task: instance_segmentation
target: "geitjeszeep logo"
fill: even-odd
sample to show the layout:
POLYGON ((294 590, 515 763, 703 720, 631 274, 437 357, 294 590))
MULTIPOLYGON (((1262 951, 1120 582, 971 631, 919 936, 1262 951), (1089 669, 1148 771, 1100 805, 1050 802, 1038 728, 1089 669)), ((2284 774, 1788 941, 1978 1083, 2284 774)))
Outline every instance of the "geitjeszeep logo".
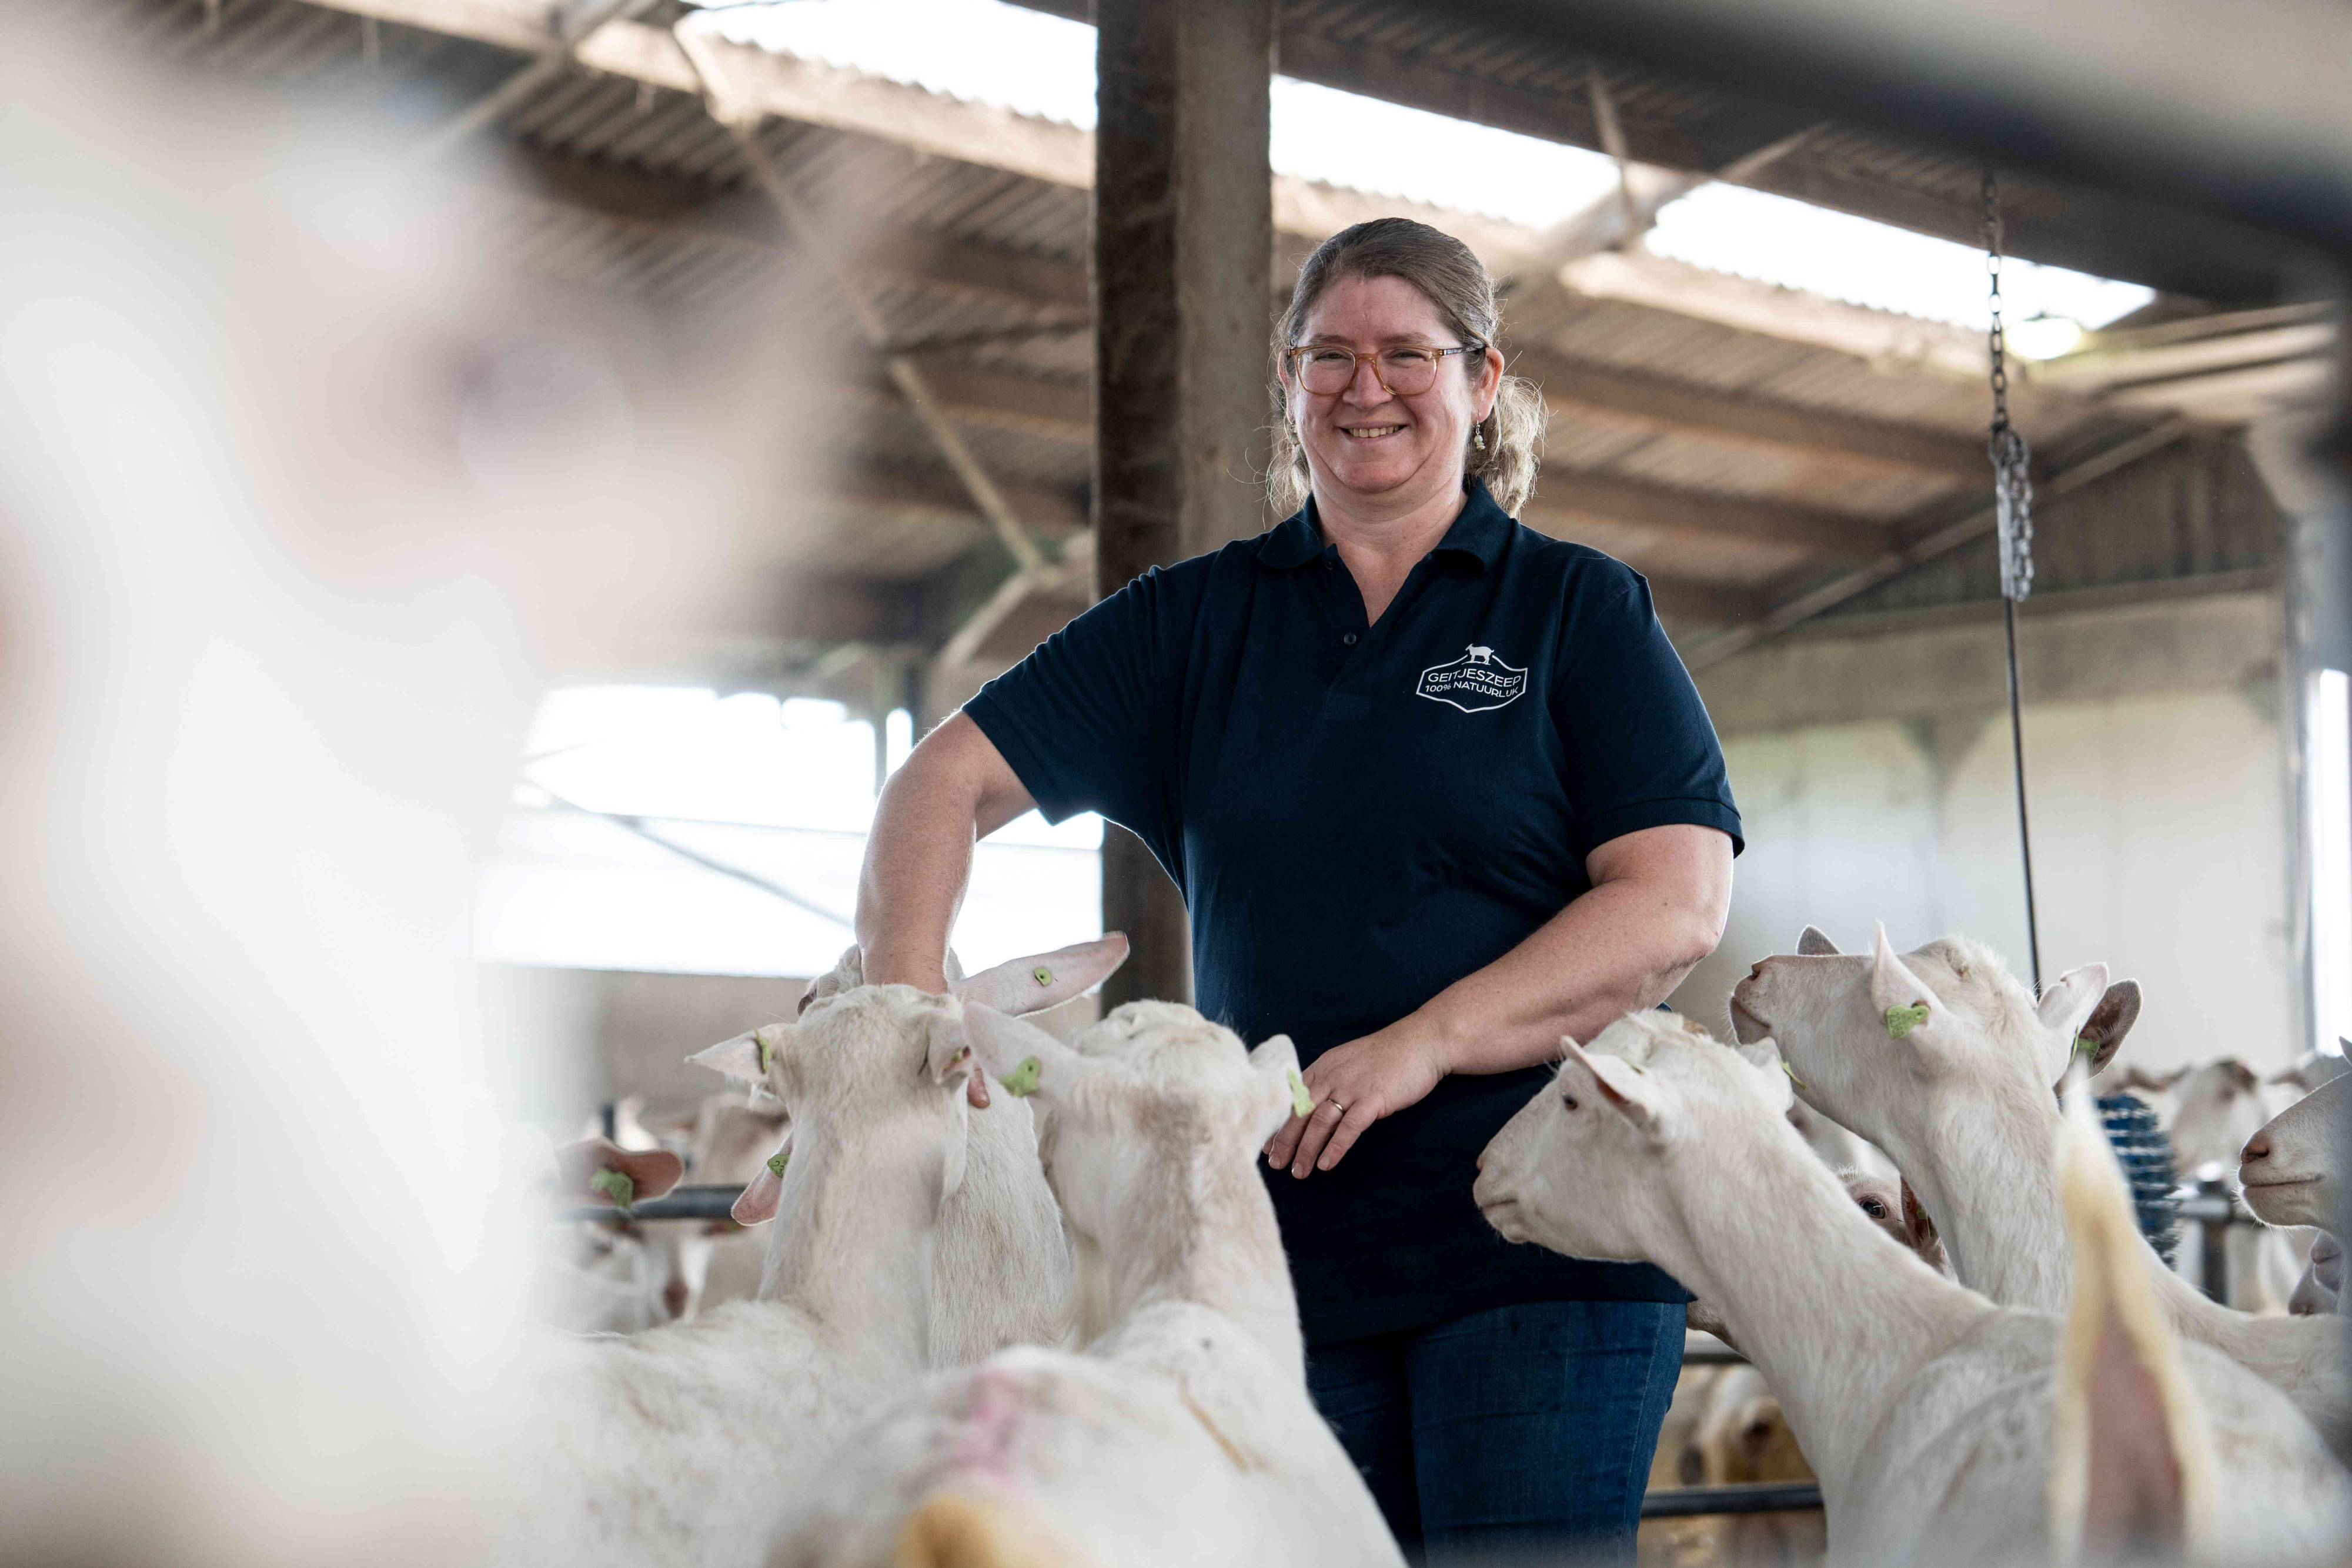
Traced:
POLYGON ((1505 664, 1491 647, 1473 643, 1460 658, 1423 670, 1416 684, 1416 695, 1469 712, 1487 711, 1507 706, 1526 692, 1528 679, 1526 668, 1505 664))

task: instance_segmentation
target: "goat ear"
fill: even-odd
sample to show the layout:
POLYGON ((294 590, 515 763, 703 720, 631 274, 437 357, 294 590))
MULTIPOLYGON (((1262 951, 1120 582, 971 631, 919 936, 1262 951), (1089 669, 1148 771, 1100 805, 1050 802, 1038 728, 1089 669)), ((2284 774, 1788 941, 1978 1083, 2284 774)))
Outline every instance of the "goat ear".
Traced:
POLYGON ((1808 925, 1798 938, 1797 955, 1808 956, 1838 956, 1840 951, 1832 940, 1817 927, 1808 925))
POLYGON ((1745 1062, 1759 1073, 1763 1091, 1775 1113, 1786 1116, 1794 1102, 1794 1080, 1780 1053, 1776 1040, 1768 1036, 1755 1042, 1733 1047, 1745 1062))
POLYGON ((739 1224, 749 1227, 762 1224, 773 1218, 778 1211, 783 1170, 790 1161, 792 1145, 791 1129, 787 1126, 782 1139, 762 1170, 748 1184, 731 1207, 730 1217, 739 1224))
POLYGON ((621 1207, 665 1195, 682 1179, 685 1166, 677 1155, 667 1150, 626 1150, 602 1137, 576 1141, 555 1151, 559 1190, 578 1200, 610 1202, 621 1207))
POLYGON ((2061 1183, 2074 1263, 2074 1290, 2063 1333, 2052 1438, 2051 1521, 2059 1553, 2066 1558, 2171 1556, 2198 1536, 2210 1499, 2215 1461, 2205 1415, 2182 1369, 2179 1348, 2141 1261, 2145 1252, 2125 1181, 2083 1089, 2068 1092, 2059 1143, 2061 1183))
POLYGON ((2096 1047, 2086 1050, 2079 1043, 2083 1030, 2105 996, 2109 979, 2105 965, 2095 963, 2066 972, 2044 991, 2036 1008, 2042 1027, 2065 1044, 2063 1053, 2057 1064, 2056 1081, 2063 1081, 2069 1071, 2078 1063, 2087 1069, 2096 1047))
POLYGON ((1941 1000, 1895 956, 1882 923, 1878 927, 1870 986, 1873 1008, 1879 1014, 1889 1039, 1908 1044, 1922 1061, 1940 1066, 1949 1040, 1941 1000))
POLYGON ((1276 1035, 1249 1051, 1252 1072, 1258 1084, 1263 1105, 1261 1129, 1254 1135, 1261 1145, 1293 1114, 1304 1114, 1297 1110, 1297 1102, 1307 1095, 1294 1042, 1286 1035, 1276 1035))
POLYGON ((690 1055, 686 1061, 719 1072, 735 1082, 763 1087, 768 1083, 771 1066, 793 1032, 791 1026, 780 1023, 763 1026, 690 1055))
POLYGON ((795 1016, 804 1013, 812 1004, 863 984, 862 948, 854 942, 844 952, 830 971, 809 981, 797 1003, 795 1016))
POLYGON ((2075 1031, 2076 1051, 2084 1056, 2087 1073, 2094 1078, 2106 1070, 2116 1056, 2141 1010, 2141 988, 2136 980, 2124 980, 2108 985, 2085 1020, 2075 1031))
POLYGON ((976 1002, 963 1008, 964 1036, 980 1065, 1016 1099, 1044 1090, 1051 1100, 1064 1099, 1081 1082, 1102 1070, 1101 1064, 1073 1051, 1043 1030, 976 1002))
POLYGON ((1934 1220, 1920 1204, 1914 1189, 1898 1175, 1897 1181, 1904 1224, 1906 1231, 1912 1238, 1915 1250, 1924 1250, 1939 1240, 1939 1233, 1934 1220))
POLYGON ((969 1026, 965 1018, 940 1017, 931 1021, 926 1064, 935 1084, 961 1083, 979 1070, 971 1048, 969 1026))
POLYGON ((968 1004, 974 1003, 1012 1017, 1043 1010, 1082 994, 1115 971, 1129 955, 1129 942, 1123 933, 1111 933, 1095 941, 1070 946, 1055 951, 1011 960, 951 984, 950 992, 968 1004))
POLYGON ((1654 1080, 1622 1058, 1609 1055, 1588 1055, 1571 1040, 1563 1040, 1566 1054, 1563 1073, 1572 1066, 1581 1068, 1580 1076, 1595 1098, 1624 1118, 1647 1142, 1654 1145, 1662 1139, 1664 1131, 1663 1106, 1654 1080))

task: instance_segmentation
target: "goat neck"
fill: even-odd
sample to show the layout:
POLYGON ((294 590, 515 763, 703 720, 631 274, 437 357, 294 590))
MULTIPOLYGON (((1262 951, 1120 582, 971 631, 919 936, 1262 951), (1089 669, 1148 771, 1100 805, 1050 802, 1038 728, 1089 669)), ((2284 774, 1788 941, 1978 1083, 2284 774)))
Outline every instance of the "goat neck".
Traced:
POLYGON ((1147 1132, 1152 1154, 1118 1181, 1108 1211, 1111 1223, 1098 1243, 1109 1280, 1108 1322, 1120 1324, 1158 1305, 1182 1303, 1206 1307, 1232 1317, 1301 1382, 1304 1378, 1304 1354, 1294 1295, 1271 1200, 1252 1165, 1219 1158, 1221 1139, 1198 1137, 1179 1104, 1147 1132))
POLYGON ((1723 1180, 1727 1130, 1717 1129, 1705 1150, 1683 1150, 1665 1163, 1685 1235, 1666 1237, 1654 1260, 1719 1310, 1727 1327, 1777 1395, 1803 1450, 1829 1487, 1854 1473, 1879 1416, 1916 1372, 1992 1311, 1982 1300, 1945 1281, 1878 1230, 1785 1123, 1760 1119, 1740 1126, 1742 1181, 1723 1180), (1759 1214, 1773 1216, 1769 1232, 1758 1228, 1759 1214))
POLYGON ((776 1231, 770 1244, 761 1297, 797 1307, 815 1320, 831 1339, 878 1372, 910 1375, 926 1365, 929 1348, 929 1299, 941 1176, 936 1162, 903 1160, 887 1140, 798 1130, 783 1180, 776 1231))
POLYGON ((2059 1313, 2066 1312, 2072 1288, 2065 1218, 2052 1159, 2062 1121, 2053 1096, 2044 1088, 2005 1084, 1972 1086, 1970 1105, 1937 1105, 1920 1134, 1893 1133, 1887 1148, 1937 1227, 1958 1281, 2000 1305, 2059 1313))

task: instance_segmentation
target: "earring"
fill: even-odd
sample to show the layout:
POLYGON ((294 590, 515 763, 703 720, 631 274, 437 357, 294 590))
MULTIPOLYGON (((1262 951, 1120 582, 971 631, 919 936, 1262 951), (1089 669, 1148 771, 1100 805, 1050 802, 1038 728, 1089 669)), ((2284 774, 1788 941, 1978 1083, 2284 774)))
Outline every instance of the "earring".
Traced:
POLYGON ((1474 446, 1477 451, 1484 452, 1486 448, 1486 444, 1481 428, 1474 426, 1474 446))

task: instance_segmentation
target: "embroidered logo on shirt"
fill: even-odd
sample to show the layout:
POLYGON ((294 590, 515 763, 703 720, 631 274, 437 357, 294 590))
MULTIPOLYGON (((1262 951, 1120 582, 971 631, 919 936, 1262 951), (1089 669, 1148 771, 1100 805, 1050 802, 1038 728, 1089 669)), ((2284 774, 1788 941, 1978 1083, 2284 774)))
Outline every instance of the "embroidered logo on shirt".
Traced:
POLYGON ((1416 685, 1417 695, 1469 712, 1480 712, 1506 706, 1523 694, 1528 682, 1526 668, 1503 663, 1491 647, 1473 643, 1458 659, 1423 670, 1416 685))

